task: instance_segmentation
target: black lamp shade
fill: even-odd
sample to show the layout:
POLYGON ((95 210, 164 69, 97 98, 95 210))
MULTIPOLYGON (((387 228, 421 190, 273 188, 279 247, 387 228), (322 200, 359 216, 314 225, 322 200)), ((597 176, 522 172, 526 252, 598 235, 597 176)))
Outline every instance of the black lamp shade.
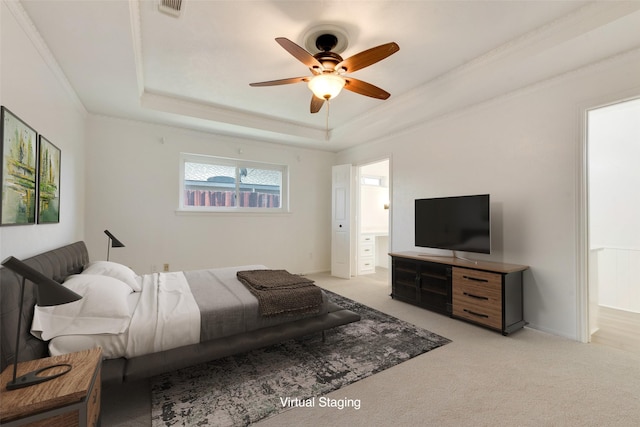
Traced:
POLYGON ((76 301, 82 298, 81 296, 51 279, 14 257, 10 256, 2 262, 2 265, 37 285, 36 290, 36 298, 38 306, 54 306, 76 301))
POLYGON ((42 307, 47 306, 53 306, 60 305, 76 301, 82 298, 80 295, 61 285, 56 282, 52 282, 56 284, 55 288, 49 285, 42 286, 38 286, 36 296, 37 304, 42 307))
POLYGON ((104 233, 110 238, 111 242, 111 247, 125 247, 125 245, 120 241, 111 233, 107 230, 105 230, 104 233))

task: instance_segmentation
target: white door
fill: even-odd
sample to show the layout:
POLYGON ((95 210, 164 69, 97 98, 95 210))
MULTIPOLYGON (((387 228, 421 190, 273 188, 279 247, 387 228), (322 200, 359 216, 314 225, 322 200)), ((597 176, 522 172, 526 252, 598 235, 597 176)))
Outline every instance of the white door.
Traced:
POLYGON ((332 276, 349 279, 351 275, 351 236, 350 215, 351 193, 351 184, 352 168, 350 164, 333 166, 332 171, 332 217, 331 258, 331 272, 332 276))

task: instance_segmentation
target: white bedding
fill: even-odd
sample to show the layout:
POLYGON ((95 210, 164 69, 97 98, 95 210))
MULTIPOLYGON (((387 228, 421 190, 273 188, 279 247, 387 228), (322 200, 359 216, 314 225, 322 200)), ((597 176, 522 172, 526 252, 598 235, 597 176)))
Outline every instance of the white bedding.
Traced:
POLYGON ((106 276, 86 274, 70 275, 65 282, 64 286, 82 296, 80 300, 65 304, 45 307, 35 306, 31 332, 35 336, 45 341, 61 335, 107 333, 116 334, 124 332, 129 327, 130 317, 127 301, 128 295, 132 294, 132 289, 120 280, 106 276))
MULTIPOLYGON (((102 310, 107 313, 118 312, 117 322, 125 322, 124 329, 120 323, 115 327, 105 321, 105 326, 112 332, 108 333, 92 328, 84 331, 83 322, 74 322, 68 331, 55 324, 37 326, 55 330, 55 334, 45 333, 52 338, 49 345, 51 354, 56 355, 102 346, 104 358, 135 357, 234 335, 291 322, 312 315, 264 317, 260 315, 258 300, 235 276, 239 270, 267 269, 260 265, 243 266, 168 273, 156 273, 135 277, 136 285, 142 291, 134 293, 134 286, 124 283, 121 278, 123 272, 131 274, 127 269, 103 263, 100 267, 106 277, 120 282, 116 299, 112 298, 113 306, 106 307, 99 298, 85 301, 95 311, 80 314, 87 318, 102 310)), ((323 294, 323 304, 318 314, 327 313, 329 309, 326 294, 323 294)), ((65 306, 49 307, 56 310, 65 306)))
MULTIPOLYGON (((119 334, 85 334, 61 335, 52 339, 49 344, 49 352, 53 356, 75 352, 93 348, 98 346, 102 348, 102 357, 106 359, 117 358, 121 357, 125 354, 128 336, 128 329, 119 334)), ((134 292, 127 297, 127 301, 129 310, 129 317, 132 316, 136 307, 141 294, 140 292, 134 292)))
POLYGON ((158 273, 142 276, 142 292, 136 309, 133 314, 129 328, 125 357, 129 358, 145 354, 152 353, 182 346, 198 343, 200 338, 200 314, 198 306, 192 294, 183 272, 173 272, 171 273, 158 273))
MULTIPOLYGON (((140 276, 141 292, 134 292, 116 301, 116 305, 125 305, 128 316, 125 328, 117 329, 115 333, 99 333, 92 327, 84 327, 85 322, 74 322, 72 327, 65 329, 61 328, 55 312, 55 308, 65 305, 45 308, 54 313, 47 316, 38 316, 32 327, 32 333, 46 336, 51 341, 49 347, 51 355, 62 354, 94 347, 99 344, 103 349, 103 358, 132 357, 200 342, 200 315, 198 307, 182 272, 171 273, 157 273, 140 276)), ((89 291, 77 292, 86 295, 84 306, 93 311, 102 302, 91 298, 92 288, 88 287, 89 291)), ((76 315, 90 317, 94 313, 84 312, 76 310, 76 315)), ((122 309, 120 307, 118 321, 122 320, 122 309)))

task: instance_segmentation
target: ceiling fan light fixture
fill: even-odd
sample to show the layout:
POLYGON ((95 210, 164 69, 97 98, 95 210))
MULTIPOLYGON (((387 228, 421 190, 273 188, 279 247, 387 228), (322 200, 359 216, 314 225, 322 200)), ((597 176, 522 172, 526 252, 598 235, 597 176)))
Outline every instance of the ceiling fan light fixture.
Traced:
MULTIPOLYGON (((341 73, 351 73, 381 61, 399 50, 399 46, 394 42, 388 43, 371 48, 344 59, 340 55, 329 49, 335 49, 334 44, 339 37, 330 33, 324 33, 315 39, 317 47, 323 50, 314 55, 297 44, 284 37, 276 37, 276 42, 311 71, 313 76, 298 77, 253 83, 249 83, 251 87, 272 86, 303 82, 307 82, 309 88, 313 93, 309 109, 310 113, 317 113, 325 102, 335 98, 343 88, 358 94, 384 100, 389 98, 390 94, 382 89, 369 83, 351 77, 345 78, 341 73)), ((327 113, 330 106, 327 105, 327 113)))
POLYGON ((335 98, 340 92, 347 82, 341 76, 333 74, 320 74, 310 79, 308 86, 315 96, 321 99, 329 100, 335 98))

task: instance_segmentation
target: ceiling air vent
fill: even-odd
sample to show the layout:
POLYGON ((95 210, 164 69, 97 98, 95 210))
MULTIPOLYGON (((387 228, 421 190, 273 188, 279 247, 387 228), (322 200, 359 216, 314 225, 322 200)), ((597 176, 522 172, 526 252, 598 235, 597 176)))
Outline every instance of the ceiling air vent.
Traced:
POLYGON ((158 7, 159 11, 172 16, 178 17, 180 16, 183 2, 183 0, 159 0, 159 5, 158 7))

